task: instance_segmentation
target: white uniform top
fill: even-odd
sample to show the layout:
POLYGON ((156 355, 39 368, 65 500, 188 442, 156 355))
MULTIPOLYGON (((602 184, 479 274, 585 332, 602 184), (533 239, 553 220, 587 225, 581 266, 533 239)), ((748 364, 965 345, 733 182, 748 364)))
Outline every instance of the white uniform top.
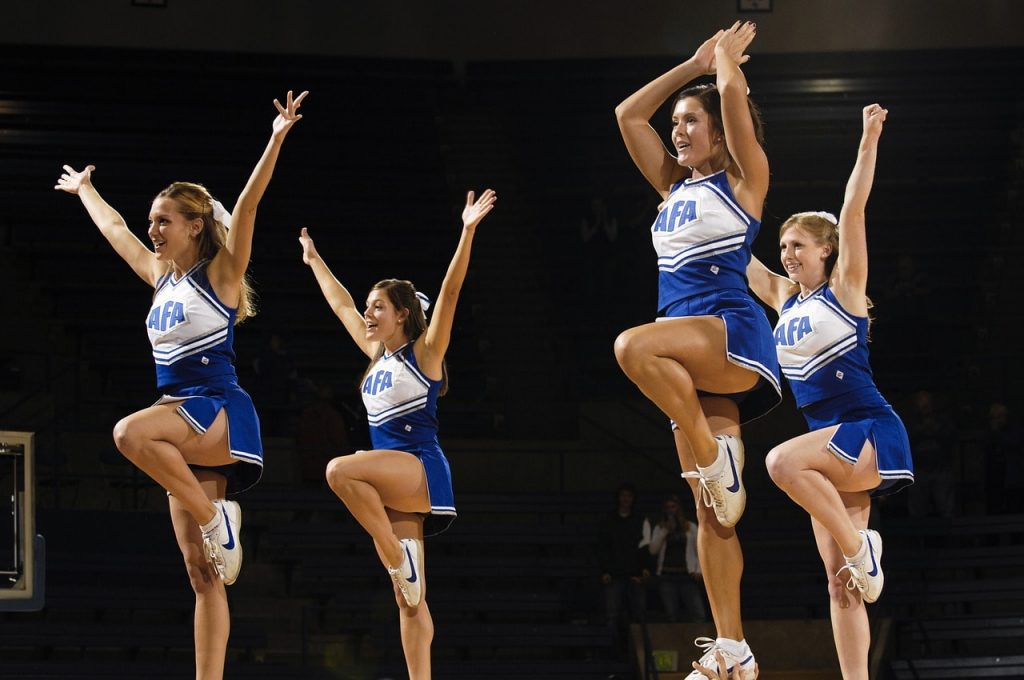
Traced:
POLYGON ((751 257, 750 247, 759 230, 760 222, 744 211, 735 199, 725 170, 703 178, 683 180, 674 185, 651 229, 653 245, 658 256, 659 278, 659 311, 663 311, 672 303, 692 296, 727 289, 736 289, 747 293, 746 269, 751 257))
POLYGON ((158 280, 146 324, 156 366, 158 388, 169 386, 196 383, 210 378, 234 374, 233 328, 236 310, 225 306, 216 296, 206 274, 208 260, 202 260, 176 281, 170 273, 158 280))
POLYGON ((867 386, 874 386, 867 350, 868 318, 853 316, 843 308, 829 287, 824 283, 805 297, 795 295, 785 302, 774 332, 777 354, 782 372, 788 379, 799 407, 867 386))

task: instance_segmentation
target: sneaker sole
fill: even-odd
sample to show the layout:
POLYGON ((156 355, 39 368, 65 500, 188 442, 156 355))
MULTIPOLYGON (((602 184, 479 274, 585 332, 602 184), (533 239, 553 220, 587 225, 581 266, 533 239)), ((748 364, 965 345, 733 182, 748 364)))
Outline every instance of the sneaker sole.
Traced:
POLYGON ((235 501, 230 501, 237 510, 237 523, 235 527, 235 538, 237 546, 238 556, 238 570, 233 577, 229 581, 226 577, 223 582, 226 586, 231 585, 236 581, 242 567, 243 555, 241 540, 242 515, 240 507, 235 501))

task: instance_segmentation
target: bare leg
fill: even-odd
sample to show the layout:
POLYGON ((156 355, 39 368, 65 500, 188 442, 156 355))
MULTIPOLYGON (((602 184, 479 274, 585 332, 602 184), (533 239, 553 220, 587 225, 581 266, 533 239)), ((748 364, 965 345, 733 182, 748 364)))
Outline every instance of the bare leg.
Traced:
POLYGON ((855 556, 863 543, 858 530, 864 527, 854 525, 840 492, 862 492, 877 487, 880 481, 875 460, 875 452, 870 440, 865 444, 856 464, 850 464, 839 459, 826 448, 838 425, 810 432, 791 439, 774 448, 768 455, 766 464, 773 481, 828 531, 845 555, 855 556))
POLYGON ((402 564, 403 556, 401 545, 385 508, 407 513, 429 512, 430 506, 425 473, 422 463, 413 455, 405 452, 384 450, 362 451, 333 459, 327 466, 326 476, 329 486, 343 502, 362 527, 370 534, 386 568, 402 564))
POLYGON ((125 417, 116 424, 113 433, 115 444, 125 457, 172 495, 183 508, 191 514, 196 523, 205 524, 213 518, 217 511, 187 464, 217 466, 235 463, 228 453, 226 413, 222 410, 205 434, 199 434, 176 412, 174 404, 162 404, 144 409, 125 417))
MULTIPOLYGON (((711 508, 706 507, 700 499, 697 480, 688 479, 695 501, 697 518, 698 552, 703 578, 718 636, 735 640, 744 640, 741 612, 740 586, 744 564, 741 546, 735 529, 722 527, 711 508)), ((738 409, 731 399, 706 397, 701 400, 703 408, 708 414, 708 420, 714 434, 726 434, 739 435, 738 409)), ((686 438, 680 431, 676 430, 674 436, 681 467, 685 471, 696 470, 695 463, 686 438)))
MULTIPOLYGON (((865 605, 859 591, 847 589, 844 580, 835 575, 845 563, 843 552, 823 524, 812 517, 812 524, 817 545, 825 566, 830 602, 830 613, 835 644, 844 680, 868 680, 868 659, 870 644, 870 628, 865 605)), ((870 510, 870 499, 867 492, 840 493, 850 521, 859 530, 867 527, 870 510)))
POLYGON ((702 316, 679 318, 632 328, 619 335, 615 342, 615 354, 621 368, 646 396, 677 424, 688 442, 693 458, 700 467, 710 466, 717 458, 718 450, 697 394, 697 389, 720 394, 738 393, 753 388, 759 376, 754 372, 731 363, 726 357, 726 336, 724 322, 718 317, 702 316))
MULTIPOLYGON (((183 557, 191 586, 195 593, 194 629, 196 674, 196 680, 220 680, 223 676, 227 643, 230 631, 230 617, 225 587, 214 567, 207 561, 200 529, 193 516, 175 496, 169 496, 170 513, 176 538, 183 557)), ((198 471, 193 478, 209 499, 223 498, 226 485, 225 476, 209 471, 198 471)))
MULTIPOLYGON (((396 600, 399 606, 401 638, 410 680, 431 680, 431 647, 434 631, 433 621, 426 601, 425 582, 422 599, 418 607, 410 607, 396 585, 394 588, 396 600)), ((419 514, 406 513, 388 509, 387 513, 394 534, 398 539, 409 538, 423 539, 423 519, 419 514)))

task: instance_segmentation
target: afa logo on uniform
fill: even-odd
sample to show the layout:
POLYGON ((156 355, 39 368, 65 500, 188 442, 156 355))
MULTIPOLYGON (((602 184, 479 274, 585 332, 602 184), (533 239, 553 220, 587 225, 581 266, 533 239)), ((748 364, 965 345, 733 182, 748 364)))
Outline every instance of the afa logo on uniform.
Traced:
POLYGON ((387 370, 379 370, 374 374, 368 375, 362 387, 363 394, 375 395, 387 389, 393 387, 393 375, 391 371, 387 370))
POLYGON ((690 222, 699 218, 697 201, 693 200, 681 200, 673 203, 671 207, 665 209, 660 212, 655 223, 652 228, 652 232, 663 232, 670 233, 690 222))
POLYGON ((180 324, 188 323, 188 320, 183 303, 175 300, 169 300, 164 303, 156 305, 150 311, 147 322, 147 327, 152 330, 161 332, 165 332, 173 329, 180 324))
POLYGON ((810 316, 803 316, 791 318, 784 324, 781 324, 775 329, 774 334, 776 345, 783 347, 792 347, 798 345, 804 338, 813 333, 814 330, 812 325, 810 316))

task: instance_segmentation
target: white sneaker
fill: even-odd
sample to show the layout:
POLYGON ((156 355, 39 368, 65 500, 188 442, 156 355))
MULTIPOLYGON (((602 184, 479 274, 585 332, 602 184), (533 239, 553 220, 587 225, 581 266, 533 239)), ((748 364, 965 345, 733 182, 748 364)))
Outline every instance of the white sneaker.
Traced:
MULTIPOLYGON (((731 680, 755 680, 757 676, 756 661, 752 653, 748 651, 747 655, 742 659, 736 657, 718 645, 715 639, 704 637, 699 637, 694 640, 694 644, 705 651, 697 663, 711 671, 720 672, 715 654, 720 652, 726 664, 726 676, 731 680)), ((694 670, 686 676, 686 680, 706 680, 706 676, 699 671, 694 670)))
POLYGON ((706 507, 712 507, 721 527, 733 527, 740 520, 745 508, 746 494, 742 479, 742 474, 744 463, 744 448, 741 440, 731 435, 716 435, 719 457, 725 455, 725 464, 721 472, 711 477, 700 471, 686 472, 681 475, 685 478, 695 478, 699 479, 700 496, 706 507))
POLYGON ((884 577, 880 562, 882 554, 882 539, 876 530, 862 530, 858 532, 863 537, 866 548, 859 558, 846 557, 846 564, 836 573, 837 578, 845 569, 849 572, 849 579, 846 585, 851 590, 855 588, 861 592, 863 600, 867 603, 874 603, 880 595, 884 584, 884 577))
POLYGON ((422 556, 422 546, 420 540, 409 538, 399 541, 405 554, 402 564, 398 567, 389 567, 388 572, 410 607, 417 607, 422 599, 424 578, 422 556))
POLYGON ((236 581, 242 564, 242 547, 240 542, 241 512, 239 504, 233 501, 219 499, 212 502, 221 516, 219 526, 212 531, 203 533, 203 543, 208 561, 214 566, 225 585, 231 585, 236 581))

